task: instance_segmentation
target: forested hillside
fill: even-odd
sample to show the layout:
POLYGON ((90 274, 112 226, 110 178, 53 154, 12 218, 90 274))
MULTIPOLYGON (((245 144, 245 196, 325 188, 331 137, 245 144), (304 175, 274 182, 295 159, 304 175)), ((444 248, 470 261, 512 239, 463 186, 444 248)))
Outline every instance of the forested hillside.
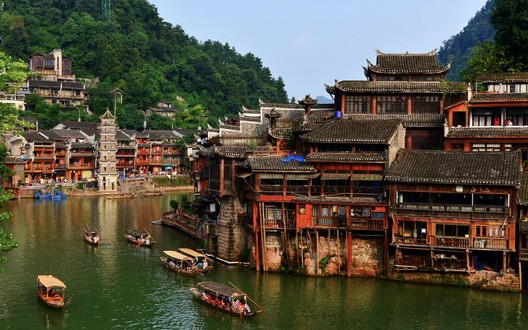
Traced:
POLYGON ((466 64, 471 54, 472 48, 480 42, 492 41, 495 34, 495 30, 493 26, 490 22, 490 18, 494 5, 494 0, 488 0, 485 6, 470 20, 465 28, 459 33, 448 39, 438 51, 438 57, 440 62, 445 64, 451 62, 451 69, 446 78, 451 81, 462 81, 461 72, 466 66, 466 64))
MULTIPOLYGON (((54 49, 59 48, 74 61, 74 72, 77 78, 99 78, 99 83, 90 92, 90 108, 95 114, 86 120, 95 120, 106 108, 112 106, 114 100, 109 91, 117 87, 124 92, 124 104, 118 111, 118 122, 121 127, 138 128, 142 127, 143 115, 139 110, 156 105, 158 101, 173 102, 180 110, 174 123, 169 123, 160 118, 149 118, 151 128, 166 128, 171 125, 183 128, 196 128, 203 119, 214 125, 219 117, 235 114, 242 106, 257 107, 259 99, 277 102, 289 102, 281 77, 274 78, 269 69, 263 66, 261 60, 253 54, 239 54, 234 47, 214 41, 200 42, 185 33, 182 27, 171 25, 160 18, 155 7, 146 0, 111 0, 111 8, 108 12, 99 0, 5 0, 0 18, 1 50, 15 58, 26 59, 33 53, 47 54, 54 49)), ((53 120, 59 121, 64 115, 58 114, 53 120)))

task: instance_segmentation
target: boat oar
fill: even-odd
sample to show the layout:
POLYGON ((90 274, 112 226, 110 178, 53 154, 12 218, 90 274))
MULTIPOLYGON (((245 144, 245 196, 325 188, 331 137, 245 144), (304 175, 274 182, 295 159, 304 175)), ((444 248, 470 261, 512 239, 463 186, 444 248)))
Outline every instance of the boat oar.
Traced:
POLYGON ((135 246, 138 247, 143 244, 143 241, 141 241, 135 246))
MULTIPOLYGON (((246 294, 246 297, 256 306, 262 310, 260 311, 264 311, 264 308, 263 307, 259 305, 246 294)), ((245 294, 245 293, 233 284, 234 283, 229 282, 228 283, 236 289, 240 291, 245 294)))
POLYGON ((152 243, 156 242, 153 237, 145 228, 144 226, 143 228, 148 235, 150 236, 151 240, 152 243))

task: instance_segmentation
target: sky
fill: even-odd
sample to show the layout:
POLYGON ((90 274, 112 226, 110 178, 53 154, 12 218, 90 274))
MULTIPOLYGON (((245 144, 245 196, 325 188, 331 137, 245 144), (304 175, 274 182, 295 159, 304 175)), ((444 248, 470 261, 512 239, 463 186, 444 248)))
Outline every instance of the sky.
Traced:
MULTIPOLYGON (((161 18, 172 25, 180 25, 186 33, 201 42, 212 40, 228 44, 241 54, 251 53, 262 60, 263 66, 268 68, 275 79, 282 77, 289 98, 302 99, 309 94, 313 99, 320 95, 330 99, 324 85, 334 85, 335 80, 365 80, 364 69, 367 65, 367 60, 376 64, 376 50, 386 53, 427 53, 441 47, 446 40, 463 30, 471 18, 486 4, 487 0, 336 0, 332 1, 312 0, 295 1, 288 0, 201 0, 197 2, 186 0, 147 0, 156 7, 161 18)), ((270 103, 277 100, 263 100, 270 103)))

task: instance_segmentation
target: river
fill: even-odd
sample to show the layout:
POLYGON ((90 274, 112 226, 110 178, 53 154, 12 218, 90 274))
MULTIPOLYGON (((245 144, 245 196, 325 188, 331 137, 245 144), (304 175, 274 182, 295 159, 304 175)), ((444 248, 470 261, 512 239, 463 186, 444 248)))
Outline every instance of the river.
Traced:
POLYGON ((250 269, 224 266, 216 263, 211 273, 194 278, 181 276, 162 267, 159 258, 164 250, 198 246, 195 240, 173 228, 150 223, 169 209, 169 200, 181 198, 181 194, 118 200, 101 197, 70 197, 63 201, 14 200, 5 204, 4 210, 11 211, 14 215, 1 226, 14 235, 20 246, 7 254, 8 262, 1 265, 4 271, 0 275, 0 328, 6 329, 235 329, 431 329, 519 329, 528 327, 528 296, 520 294, 487 292, 472 289, 401 283, 376 279, 354 278, 320 278, 256 272, 250 269), (193 299, 189 288, 204 280, 232 283, 250 295, 265 311, 256 317, 243 319, 217 311, 193 299), (64 281, 67 287, 65 308, 59 310, 51 309, 38 300, 36 293, 36 278, 38 274, 52 274, 64 281), (138 247, 124 239, 124 234, 129 227, 147 228, 157 242, 152 248, 138 247), (86 224, 100 229, 103 244, 97 247, 86 244, 83 239, 83 229, 86 224))

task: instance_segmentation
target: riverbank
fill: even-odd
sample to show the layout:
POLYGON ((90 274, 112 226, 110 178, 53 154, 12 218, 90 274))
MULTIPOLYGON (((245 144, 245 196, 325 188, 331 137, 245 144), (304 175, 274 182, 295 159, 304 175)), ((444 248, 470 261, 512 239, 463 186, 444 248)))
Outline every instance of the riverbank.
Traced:
POLYGON ((189 185, 185 186, 156 186, 151 184, 143 186, 140 190, 137 187, 134 189, 126 189, 114 191, 100 191, 95 188, 78 188, 72 185, 55 185, 51 186, 47 185, 37 186, 32 186, 11 188, 14 194, 15 198, 20 199, 27 198, 34 199, 36 193, 45 191, 52 193, 57 190, 67 196, 116 196, 129 194, 133 196, 159 192, 163 193, 170 192, 190 192, 194 191, 194 187, 189 185))

